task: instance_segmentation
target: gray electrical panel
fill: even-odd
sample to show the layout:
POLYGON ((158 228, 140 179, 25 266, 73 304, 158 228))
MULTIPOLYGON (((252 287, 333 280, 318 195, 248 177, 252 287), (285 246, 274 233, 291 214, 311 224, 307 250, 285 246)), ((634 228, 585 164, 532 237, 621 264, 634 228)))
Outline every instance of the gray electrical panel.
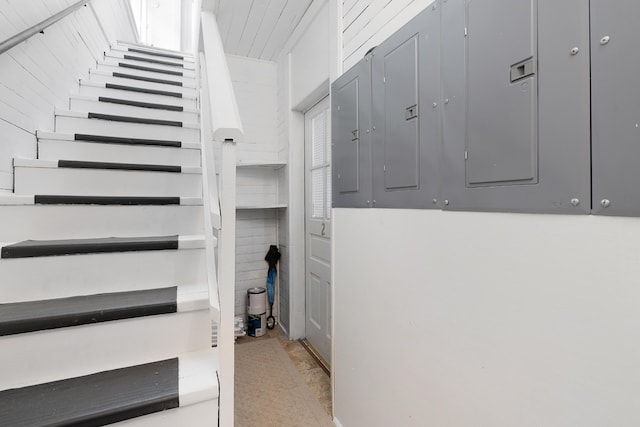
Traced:
POLYGON ((622 1, 591 0, 592 103, 593 213, 603 215, 640 215, 640 169, 638 165, 640 158, 640 87, 637 82, 640 63, 640 49, 638 45, 637 27, 640 14, 640 2, 632 1, 622 1))
POLYGON ((439 159, 441 154, 440 119, 438 106, 440 87, 439 43, 440 29, 439 1, 436 1, 381 44, 373 50, 372 63, 372 134, 373 206, 381 208, 437 208, 439 195, 439 159))
POLYGON ((532 0, 449 0, 442 4, 441 58, 442 64, 443 139, 442 194, 444 209, 558 213, 588 213, 590 209, 589 34, 587 1, 569 0, 562 3, 532 0))
POLYGON ((370 207, 372 202, 371 149, 371 54, 369 54, 334 82, 331 89, 332 101, 332 193, 334 207, 370 207))

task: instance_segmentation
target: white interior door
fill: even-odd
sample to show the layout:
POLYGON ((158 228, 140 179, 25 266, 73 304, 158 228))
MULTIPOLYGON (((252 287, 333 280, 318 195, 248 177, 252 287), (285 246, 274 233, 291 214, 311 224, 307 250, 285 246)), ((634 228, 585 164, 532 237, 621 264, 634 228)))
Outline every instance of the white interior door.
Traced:
POLYGON ((305 114, 305 140, 306 200, 306 335, 308 341, 329 364, 331 364, 331 243, 331 134, 329 97, 317 104, 305 114))

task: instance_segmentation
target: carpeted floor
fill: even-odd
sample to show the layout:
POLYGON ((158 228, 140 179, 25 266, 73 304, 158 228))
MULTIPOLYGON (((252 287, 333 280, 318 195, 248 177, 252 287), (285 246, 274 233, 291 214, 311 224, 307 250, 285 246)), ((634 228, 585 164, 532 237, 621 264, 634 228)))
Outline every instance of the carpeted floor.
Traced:
POLYGON ((235 427, 331 427, 333 424, 330 417, 300 375, 289 357, 275 337, 237 345, 235 349, 235 427))

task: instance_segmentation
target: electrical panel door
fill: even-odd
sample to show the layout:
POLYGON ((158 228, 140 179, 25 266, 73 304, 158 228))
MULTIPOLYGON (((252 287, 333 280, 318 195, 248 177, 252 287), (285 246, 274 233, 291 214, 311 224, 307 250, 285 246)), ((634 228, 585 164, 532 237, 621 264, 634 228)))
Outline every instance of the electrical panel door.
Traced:
POLYGON ((372 84, 373 118, 373 207, 410 208, 424 208, 437 207, 438 189, 438 160, 440 149, 439 111, 431 105, 437 105, 439 98, 439 2, 435 2, 380 45, 373 52, 372 84))
POLYGON ((332 157, 333 207, 370 207, 372 202, 371 161, 371 54, 367 56, 345 73, 332 84, 332 157))
POLYGON ((638 83, 638 69, 640 65, 640 48, 638 44, 637 27, 640 14, 640 3, 635 1, 621 1, 591 0, 592 101, 593 187, 593 210, 595 214, 606 215, 640 215, 640 105, 640 87, 638 83))
POLYGON ((466 186, 519 185, 537 183, 537 165, 538 149, 537 126, 538 76, 536 70, 535 14, 532 9, 533 1, 484 0, 469 2, 467 8, 467 25, 466 48, 467 53, 466 76, 467 95, 466 100, 467 120, 466 149, 467 153, 466 172, 466 186), (495 19, 496 7, 501 7, 502 13, 509 19, 495 19))
POLYGON ((589 94, 589 49, 588 4, 582 0, 555 2, 547 0, 449 0, 442 4, 442 46, 441 50, 443 114, 443 196, 445 209, 563 213, 588 213, 590 209, 589 94))

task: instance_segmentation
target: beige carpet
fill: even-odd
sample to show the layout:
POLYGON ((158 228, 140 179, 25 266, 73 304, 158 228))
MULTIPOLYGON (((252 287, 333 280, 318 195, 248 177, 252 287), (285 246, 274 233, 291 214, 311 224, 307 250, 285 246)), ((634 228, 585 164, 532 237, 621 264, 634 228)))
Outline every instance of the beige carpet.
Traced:
POLYGON ((300 375, 277 339, 267 339, 235 346, 235 427, 328 427, 334 425, 326 412, 300 375))

